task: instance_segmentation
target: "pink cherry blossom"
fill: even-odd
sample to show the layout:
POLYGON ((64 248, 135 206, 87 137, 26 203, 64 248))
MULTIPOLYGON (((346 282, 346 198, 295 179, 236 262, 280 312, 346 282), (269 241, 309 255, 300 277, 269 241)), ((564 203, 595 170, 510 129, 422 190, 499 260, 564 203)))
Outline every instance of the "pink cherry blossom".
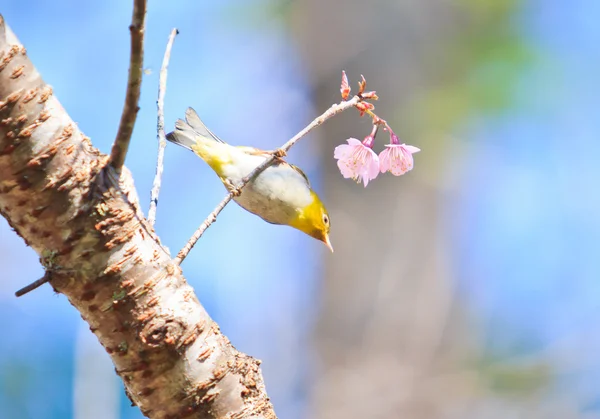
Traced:
POLYGON ((393 175, 398 176, 402 175, 409 171, 413 168, 413 158, 412 154, 420 151, 420 149, 410 145, 394 143, 395 134, 392 138, 392 143, 386 145, 387 148, 381 152, 379 156, 381 174, 390 171, 393 175))
POLYGON ((363 142, 359 141, 358 139, 352 138, 347 139, 348 144, 343 144, 336 147, 334 151, 334 158, 338 160, 337 164, 342 175, 346 178, 351 178, 360 183, 362 180, 365 188, 370 180, 375 179, 379 173, 379 159, 376 153, 372 149, 374 138, 373 136, 367 136, 363 142))

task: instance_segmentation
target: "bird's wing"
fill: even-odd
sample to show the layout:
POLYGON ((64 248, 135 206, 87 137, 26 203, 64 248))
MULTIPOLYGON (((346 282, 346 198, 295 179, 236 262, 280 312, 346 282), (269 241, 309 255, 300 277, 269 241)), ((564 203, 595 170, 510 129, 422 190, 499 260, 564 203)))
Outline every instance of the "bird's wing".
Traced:
POLYGON ((283 162, 287 164, 298 173, 305 179, 308 187, 310 188, 310 182, 307 176, 299 167, 289 163, 285 162, 283 162))
POLYGON ((193 108, 190 107, 186 110, 185 117, 188 125, 199 135, 205 138, 212 139, 220 143, 226 143, 209 130, 206 126, 201 120, 196 112, 193 108))
MULTIPOLYGON (((270 157, 273 153, 252 147, 246 146, 237 146, 238 149, 250 155, 259 156, 270 157)), ((302 176, 305 180, 308 186, 310 187, 310 182, 307 176, 299 167, 287 162, 282 159, 276 159, 272 166, 286 165, 290 167, 302 176)))

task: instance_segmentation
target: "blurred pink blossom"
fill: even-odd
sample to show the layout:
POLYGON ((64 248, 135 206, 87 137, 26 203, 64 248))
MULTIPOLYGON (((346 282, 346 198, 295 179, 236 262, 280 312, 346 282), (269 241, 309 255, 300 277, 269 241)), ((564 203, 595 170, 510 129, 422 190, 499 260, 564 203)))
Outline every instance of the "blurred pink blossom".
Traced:
POLYGON ((348 144, 343 144, 336 147, 334 151, 334 158, 339 160, 337 163, 340 171, 345 178, 351 178, 360 183, 362 180, 365 188, 369 181, 375 179, 379 172, 379 159, 376 153, 372 149, 374 138, 373 136, 367 136, 363 142, 359 141, 358 139, 352 138, 347 139, 348 144))
POLYGON ((420 151, 420 149, 410 145, 400 144, 397 136, 393 132, 390 133, 391 139, 391 144, 386 145, 387 148, 381 152, 379 156, 381 174, 390 171, 393 175, 398 176, 402 175, 409 171, 413 168, 413 158, 412 154, 420 151))

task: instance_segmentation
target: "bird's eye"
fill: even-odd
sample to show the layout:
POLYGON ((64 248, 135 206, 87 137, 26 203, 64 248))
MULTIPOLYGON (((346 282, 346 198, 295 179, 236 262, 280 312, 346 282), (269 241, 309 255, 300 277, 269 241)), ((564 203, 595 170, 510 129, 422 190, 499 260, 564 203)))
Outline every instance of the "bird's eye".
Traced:
POLYGON ((323 223, 326 225, 330 224, 329 223, 329 218, 327 214, 323 214, 323 223))

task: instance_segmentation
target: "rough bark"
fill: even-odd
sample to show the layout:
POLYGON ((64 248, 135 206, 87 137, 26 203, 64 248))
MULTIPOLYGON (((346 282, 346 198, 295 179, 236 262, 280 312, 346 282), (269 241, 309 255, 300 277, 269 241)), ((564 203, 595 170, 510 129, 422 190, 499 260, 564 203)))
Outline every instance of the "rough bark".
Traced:
POLYGON ((26 51, 0 16, 0 212, 20 236, 38 253, 56 292, 64 294, 85 320, 111 357, 132 401, 148 418, 250 418, 274 418, 275 414, 266 394, 258 360, 236 351, 204 309, 141 212, 132 177, 126 169, 119 175, 107 164, 108 158, 93 147, 91 141, 80 132, 28 59, 26 51))

